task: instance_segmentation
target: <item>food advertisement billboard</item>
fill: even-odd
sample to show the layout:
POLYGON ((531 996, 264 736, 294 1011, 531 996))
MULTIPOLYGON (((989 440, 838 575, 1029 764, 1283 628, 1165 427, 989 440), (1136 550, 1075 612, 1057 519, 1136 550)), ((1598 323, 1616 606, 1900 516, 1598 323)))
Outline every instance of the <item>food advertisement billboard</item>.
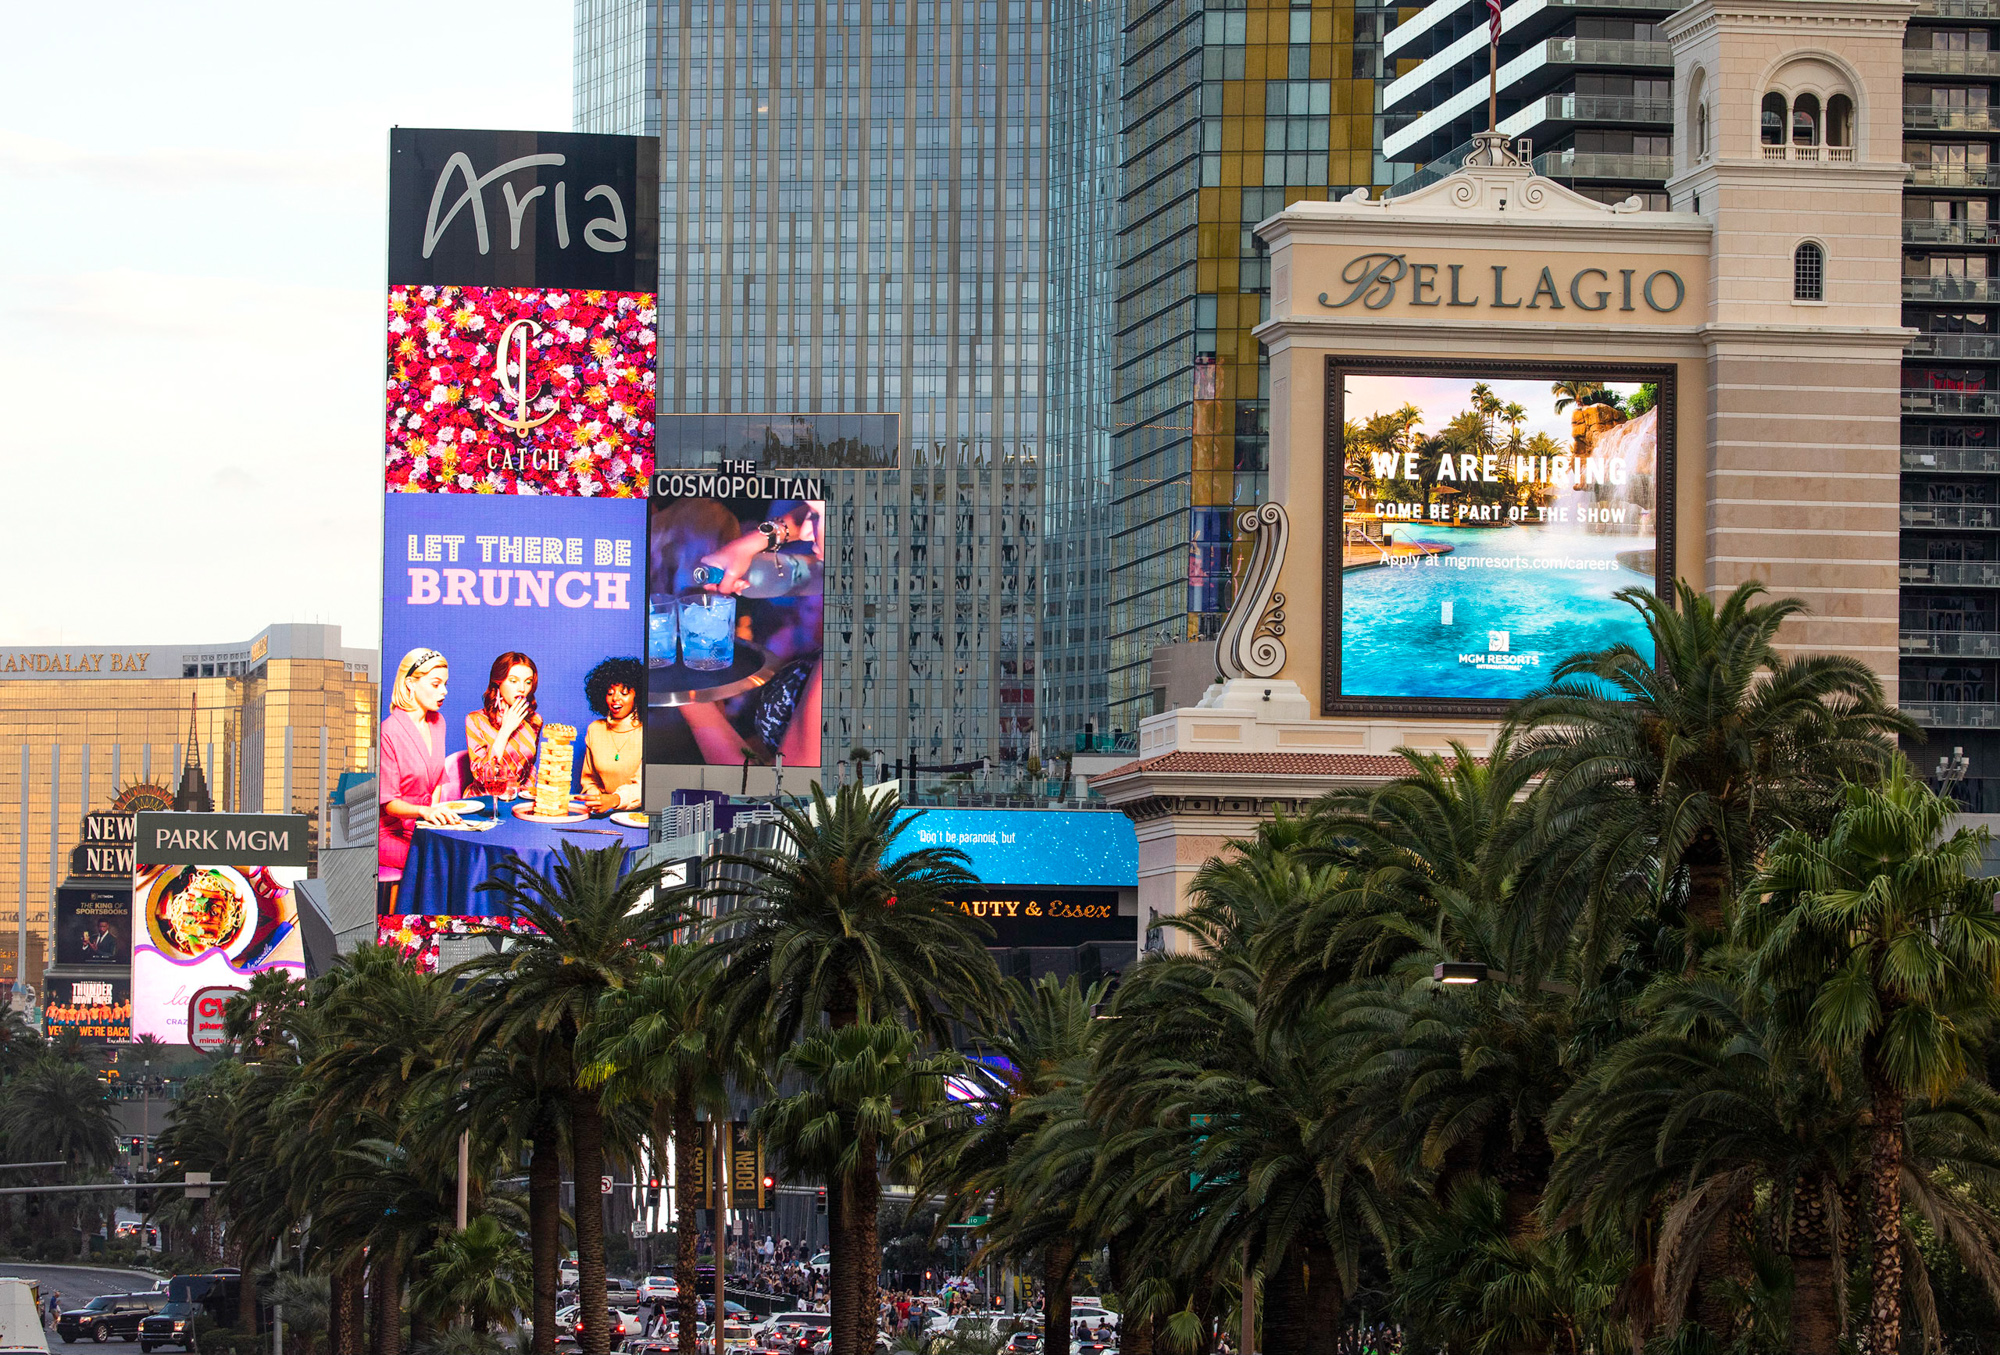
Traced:
POLYGON ((303 979, 306 966, 293 886, 305 876, 310 857, 310 830, 305 816, 168 813, 139 813, 131 903, 132 961, 131 1031, 178 1044, 189 1042, 188 1003, 197 990, 213 987, 243 989, 259 973, 278 971, 303 979))
POLYGON ((1329 393, 1338 430, 1338 503, 1328 503, 1328 520, 1339 522, 1340 563, 1329 567, 1327 709, 1488 712, 1544 686, 1569 656, 1626 642, 1651 657, 1641 614, 1615 594, 1627 588, 1658 589, 1672 575, 1671 524, 1661 513, 1672 504, 1672 369, 1598 369, 1344 361, 1334 366, 1329 393))
POLYGON ((654 463, 657 249, 657 138, 400 128, 392 135, 384 463, 384 678, 378 823, 378 931, 383 939, 430 952, 443 919, 505 914, 507 905, 481 888, 509 856, 542 870, 563 845, 643 847, 645 504, 654 463))
POLYGON ((132 1037, 131 983, 123 977, 107 976, 100 978, 50 978, 43 1014, 45 1035, 53 1039, 69 1033, 88 1043, 127 1043, 132 1037))
POLYGON ((567 842, 593 849, 618 841, 642 847, 645 504, 548 495, 392 495, 386 507, 384 653, 390 656, 381 699, 378 865, 383 923, 402 915, 483 915, 506 911, 500 900, 479 890, 507 855, 525 855, 540 868, 567 842))
MULTIPOLYGON (((66 886, 57 891, 54 936, 56 963, 60 966, 122 966, 130 962, 132 897, 129 886, 113 887, 66 886)), ((124 850, 130 851, 129 839, 124 850)))
POLYGON ((753 462, 727 461, 715 470, 656 472, 649 511, 647 629, 648 693, 646 761, 674 765, 766 766, 781 758, 787 767, 817 768, 821 755, 821 670, 826 572, 825 494, 820 476, 807 473, 759 473, 753 462))

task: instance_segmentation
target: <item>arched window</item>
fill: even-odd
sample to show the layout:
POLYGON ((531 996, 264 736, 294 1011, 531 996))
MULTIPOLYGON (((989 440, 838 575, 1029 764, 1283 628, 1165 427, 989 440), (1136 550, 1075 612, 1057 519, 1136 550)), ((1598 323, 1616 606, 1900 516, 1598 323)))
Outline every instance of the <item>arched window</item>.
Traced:
POLYGON ((1794 258, 1794 299, 1798 301, 1823 301, 1825 286, 1825 258, 1823 249, 1817 242, 1807 241, 1796 247, 1794 258))
POLYGON ((1820 107, 1818 98, 1811 94, 1801 94, 1794 103, 1792 117, 1792 144, 1800 146, 1817 146, 1819 142, 1819 121, 1820 107))
POLYGON ((1854 115, 1852 100, 1846 94, 1835 94, 1828 99, 1826 110, 1826 144, 1833 147, 1853 147, 1854 115))
POLYGON ((1697 160, 1706 158, 1709 153, 1709 131, 1708 110, 1705 102, 1697 105, 1695 112, 1695 153, 1697 160))
POLYGON ((1782 93, 1770 92, 1763 98, 1761 120, 1761 142, 1765 145, 1783 145, 1785 141, 1787 103, 1782 93))

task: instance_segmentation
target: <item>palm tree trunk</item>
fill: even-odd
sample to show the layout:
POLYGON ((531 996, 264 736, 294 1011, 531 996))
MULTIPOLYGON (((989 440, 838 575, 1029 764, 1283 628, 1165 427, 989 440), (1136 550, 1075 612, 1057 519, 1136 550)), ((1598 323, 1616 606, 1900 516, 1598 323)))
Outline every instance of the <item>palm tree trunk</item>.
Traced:
POLYGON ((1823 1181, 1812 1179, 1800 1183, 1795 1199, 1789 1249, 1794 1273, 1794 1289, 1790 1310, 1790 1347, 1794 1355, 1838 1355, 1840 1333, 1838 1315, 1843 1299, 1833 1261, 1832 1239, 1823 1181))
POLYGON ((529 1223, 533 1292, 532 1297, 533 1355, 554 1355, 557 1336, 556 1322, 561 1215, 561 1165, 556 1127, 545 1115, 543 1123, 537 1125, 529 1165, 529 1223))
MULTIPOLYGON (((1302 1355, 1337 1355, 1345 1297, 1334 1252, 1315 1234, 1302 1244, 1304 1280, 1301 1308, 1304 1322, 1304 1340, 1297 1348, 1302 1355)), ((1267 1342, 1268 1348, 1274 1351, 1284 1348, 1267 1342)))
POLYGON ((1900 1345, 1902 1273, 1900 1176, 1902 1164, 1904 1128, 1904 1095, 1883 1073, 1873 1052, 1869 1057, 1872 1109, 1870 1180, 1870 1216, 1872 1227, 1871 1288, 1867 1335, 1870 1351, 1895 1352, 1900 1345))
MULTIPOLYGON (((863 1132, 857 1139, 857 1164, 841 1184, 845 1196, 840 1233, 846 1265, 846 1284, 851 1296, 846 1346, 836 1345, 833 1355, 867 1355, 874 1350, 879 1302, 878 1285, 880 1254, 877 1235, 880 1189, 876 1135, 863 1132)), ((838 1251, 833 1259, 837 1265, 843 1259, 838 1251)))
POLYGON ((845 1180, 837 1179, 828 1183, 827 1198, 829 1241, 829 1266, 827 1281, 831 1338, 841 1355, 848 1355, 847 1346, 854 1323, 854 1294, 849 1272, 849 1248, 844 1230, 845 1222, 852 1212, 845 1180))
MULTIPOLYGON (((1266 1350, 1291 1352, 1303 1351, 1311 1337, 1306 1291, 1306 1266, 1301 1246, 1289 1246, 1277 1264, 1266 1270, 1260 1321, 1266 1350)), ((1245 1275, 1244 1285, 1254 1285, 1255 1275, 1245 1275)))
POLYGON ((1683 863, 1688 873, 1687 923, 1689 932, 1688 949, 1690 964, 1703 946, 1697 942, 1698 933, 1713 937, 1726 930, 1725 901, 1728 890, 1728 870, 1721 843, 1712 830, 1705 828, 1698 831, 1683 855, 1683 863))
POLYGON ((1075 1243, 1066 1237, 1049 1242, 1044 1251, 1044 1334, 1043 1355, 1069 1355, 1072 1303, 1071 1280, 1076 1258, 1075 1243))
POLYGON ((337 1271, 330 1286, 330 1313, 328 1343, 329 1355, 363 1355, 365 1339, 366 1280, 364 1262, 357 1258, 348 1262, 337 1271))
POLYGON ((394 1258, 387 1249, 376 1248, 371 1255, 368 1284, 372 1324, 372 1355, 401 1355, 402 1345, 401 1317, 402 1277, 394 1258))
POLYGON ((672 1111, 674 1123, 676 1233, 677 1237, 676 1281, 680 1355, 695 1355, 698 1295, 699 1201, 693 1190, 701 1144, 691 1082, 684 1080, 676 1095, 672 1111))
POLYGON ((251 1242, 247 1237, 238 1246, 237 1264, 240 1273, 237 1327, 247 1335, 255 1335, 258 1327, 259 1306, 255 1282, 255 1273, 251 1242))
POLYGON ((583 1355, 608 1355, 610 1340, 606 1286, 602 1196, 597 1188, 603 1165, 601 1106, 596 1092, 573 1091, 570 1097, 571 1139, 575 1186, 574 1225, 578 1256, 579 1300, 584 1327, 582 1347, 583 1355))

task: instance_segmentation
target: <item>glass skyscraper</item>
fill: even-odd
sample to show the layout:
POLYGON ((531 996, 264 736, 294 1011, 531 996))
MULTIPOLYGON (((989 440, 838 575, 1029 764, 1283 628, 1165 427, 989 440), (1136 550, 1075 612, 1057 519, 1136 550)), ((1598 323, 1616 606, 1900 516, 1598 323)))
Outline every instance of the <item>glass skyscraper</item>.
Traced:
MULTIPOLYGON (((825 754, 829 765, 854 749, 931 764, 1024 758, 1034 746, 1043 502, 1048 28, 1046 8, 1014 0, 637 0, 651 14, 616 21, 583 0, 578 32, 655 33, 661 144, 660 412, 900 411, 905 437, 900 471, 838 471, 829 484, 830 539, 839 556, 829 577, 825 754)), ((624 99, 619 57, 578 44, 576 126, 615 131, 624 99)))
POLYGON ((1248 544, 1235 541, 1233 510, 1261 501, 1267 492, 1268 364, 1252 331, 1268 307, 1269 262, 1251 227, 1291 203, 1391 182, 1390 168, 1379 153, 1378 85, 1382 37, 1397 13, 1370 0, 1128 0, 1122 92, 1125 165, 1118 260, 1109 712, 1112 727, 1132 731, 1154 708, 1148 657, 1160 645, 1214 638, 1231 601, 1231 576, 1248 544))

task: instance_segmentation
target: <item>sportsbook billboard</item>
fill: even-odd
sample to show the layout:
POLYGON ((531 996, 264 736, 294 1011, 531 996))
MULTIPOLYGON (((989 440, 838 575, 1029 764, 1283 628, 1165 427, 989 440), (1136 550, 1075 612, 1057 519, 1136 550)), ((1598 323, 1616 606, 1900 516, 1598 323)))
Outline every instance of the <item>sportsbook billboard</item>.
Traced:
POLYGON ((1326 626, 1340 639, 1326 694, 1330 709, 1489 710, 1548 684, 1562 659, 1626 642, 1650 656, 1648 634, 1637 611, 1614 595, 1626 588, 1656 589, 1671 573, 1659 508, 1672 501, 1672 371, 1402 363, 1337 364, 1329 385, 1340 431, 1340 570, 1328 596, 1326 626))
POLYGON ((493 914, 505 905, 480 888, 509 856, 542 868, 565 844, 643 846, 645 501, 654 464, 657 249, 656 138, 402 128, 392 134, 388 313, 386 320, 384 654, 378 829, 378 931, 386 939, 431 932, 404 919, 493 914))
POLYGON ((151 1035, 171 1043, 189 1043, 188 1006, 193 994, 205 988, 245 989, 258 973, 277 971, 304 978, 305 962, 293 886, 305 876, 310 857, 310 829, 305 816, 141 812, 138 816, 131 895, 132 968, 131 1027, 135 1035, 151 1035))

